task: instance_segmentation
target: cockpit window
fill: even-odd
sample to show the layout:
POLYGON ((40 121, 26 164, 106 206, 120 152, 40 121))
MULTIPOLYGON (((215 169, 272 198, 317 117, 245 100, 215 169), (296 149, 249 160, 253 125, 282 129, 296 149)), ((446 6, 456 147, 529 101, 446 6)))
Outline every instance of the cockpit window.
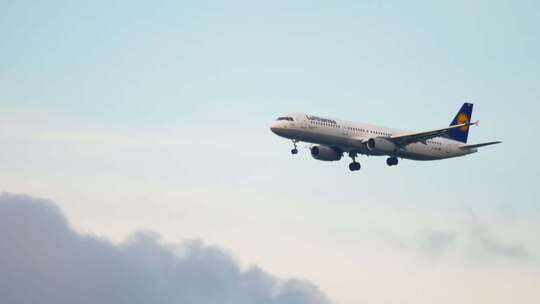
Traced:
POLYGON ((281 117, 277 118, 278 121, 281 120, 294 121, 292 117, 281 117))

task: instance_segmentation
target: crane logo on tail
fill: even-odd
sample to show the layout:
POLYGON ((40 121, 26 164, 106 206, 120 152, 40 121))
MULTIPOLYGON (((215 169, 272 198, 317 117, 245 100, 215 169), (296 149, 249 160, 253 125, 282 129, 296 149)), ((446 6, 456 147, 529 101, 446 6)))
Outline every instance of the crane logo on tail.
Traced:
MULTIPOLYGON (((462 113, 461 113, 457 116, 456 122, 457 124, 461 124, 468 123, 470 121, 468 116, 466 114, 462 113)), ((464 126, 460 128, 458 128, 462 131, 467 131, 469 127, 470 126, 464 126)))

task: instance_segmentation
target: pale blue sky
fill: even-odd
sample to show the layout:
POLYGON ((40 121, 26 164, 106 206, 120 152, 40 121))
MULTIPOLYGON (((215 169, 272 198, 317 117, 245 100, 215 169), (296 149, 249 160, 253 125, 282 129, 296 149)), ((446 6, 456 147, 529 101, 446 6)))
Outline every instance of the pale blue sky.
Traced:
MULTIPOLYGON (((538 274, 540 216, 537 160, 540 101, 540 5, 535 1, 455 1, 444 3, 429 1, 280 1, 261 5, 252 1, 140 2, 127 1, 63 2, 4 1, 0 5, 0 140, 3 156, 0 165, 0 191, 27 193, 55 200, 78 229, 120 240, 137 229, 152 229, 170 240, 197 238, 232 250, 243 264, 255 263, 275 274, 309 279, 338 303, 383 303, 414 299, 416 303, 430 303, 438 296, 436 286, 453 286, 458 294, 448 300, 464 302, 454 277, 482 278, 482 272, 469 264, 486 263, 499 275, 529 282, 528 273, 538 274), (284 112, 300 111, 412 130, 444 127, 464 101, 476 103, 472 119, 480 119, 480 127, 471 129, 470 143, 499 140, 504 144, 484 148, 472 156, 436 162, 402 161, 398 167, 387 168, 383 157, 360 158, 364 169, 352 175, 347 168, 348 160, 335 163, 316 162, 304 148, 299 156, 289 156, 290 143, 268 131, 270 122, 284 112), (432 231, 460 236, 443 258, 432 261, 423 252, 422 239, 432 231), (404 269, 422 277, 432 293, 409 295, 417 285, 400 285, 404 269), (506 248, 523 248, 526 262, 487 250, 485 238, 506 248), (384 277, 370 281, 379 268, 397 279, 386 281, 384 277), (377 291, 396 288, 396 296, 380 295, 377 291), (365 294, 359 294, 356 284, 371 284, 365 294), (430 272, 432 262, 444 270, 430 272)), ((483 291, 499 285, 489 280, 470 297, 483 302, 488 299, 483 291)), ((534 290, 525 289, 523 302, 533 303, 534 290)), ((514 290, 499 288, 501 302, 514 290)))

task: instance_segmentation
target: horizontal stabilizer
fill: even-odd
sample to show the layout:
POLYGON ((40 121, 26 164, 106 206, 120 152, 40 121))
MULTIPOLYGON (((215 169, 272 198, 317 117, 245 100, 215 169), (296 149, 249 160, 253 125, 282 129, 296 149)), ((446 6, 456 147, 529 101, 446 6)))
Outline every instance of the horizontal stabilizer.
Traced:
POLYGON ((501 141, 493 141, 495 142, 480 143, 482 144, 466 145, 459 148, 463 149, 469 149, 481 147, 490 145, 497 144, 501 143, 501 141))

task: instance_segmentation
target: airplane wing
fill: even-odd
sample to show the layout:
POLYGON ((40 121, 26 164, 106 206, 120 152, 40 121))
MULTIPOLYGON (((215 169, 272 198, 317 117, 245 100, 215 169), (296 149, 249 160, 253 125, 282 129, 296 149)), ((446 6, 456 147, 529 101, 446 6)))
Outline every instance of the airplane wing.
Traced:
POLYGON ((403 147, 408 145, 412 143, 421 142, 425 144, 427 140, 432 138, 439 137, 444 137, 449 130, 465 127, 472 125, 478 125, 478 121, 472 123, 470 122, 455 125, 443 128, 425 131, 412 133, 401 134, 389 137, 387 138, 395 143, 399 147, 403 147))

